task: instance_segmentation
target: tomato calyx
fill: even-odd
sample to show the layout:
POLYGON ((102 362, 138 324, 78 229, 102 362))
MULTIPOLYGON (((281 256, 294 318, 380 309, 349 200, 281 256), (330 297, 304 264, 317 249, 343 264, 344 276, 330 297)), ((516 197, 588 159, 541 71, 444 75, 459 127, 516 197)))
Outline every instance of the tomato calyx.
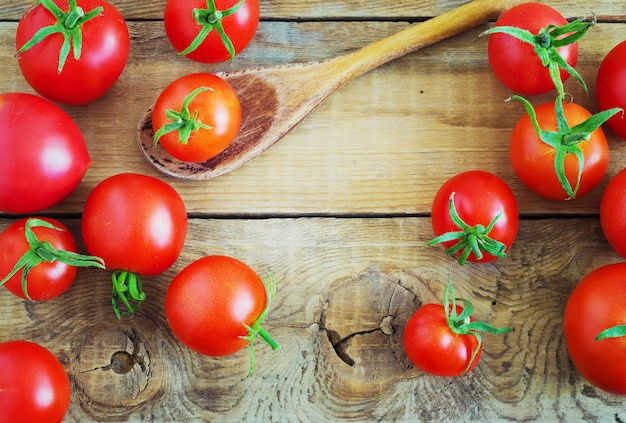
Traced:
POLYGON ((229 8, 223 11, 218 10, 214 0, 207 0, 207 9, 195 8, 192 13, 195 22, 202 27, 202 29, 187 48, 177 54, 184 56, 192 52, 198 48, 207 37, 211 31, 215 30, 219 35, 221 40, 229 54, 231 63, 236 55, 234 46, 224 29, 222 23, 223 19, 237 12, 245 2, 245 0, 241 0, 236 4, 229 8))
POLYGON ((466 374, 472 366, 473 363, 482 346, 482 337, 480 332, 485 332, 498 335, 512 332, 514 328, 499 328, 483 322, 473 321, 470 317, 474 309, 473 304, 468 300, 461 298, 455 298, 453 285, 450 277, 449 283, 444 292, 444 309, 448 326, 453 333, 460 335, 465 335, 474 336, 477 341, 476 347, 473 351, 467 366, 461 374, 466 374), (462 311, 457 314, 457 301, 463 302, 462 311))
POLYGON ((558 180, 568 196, 568 199, 575 199, 583 173, 585 158, 579 144, 590 139, 592 133, 614 115, 624 111, 618 107, 602 111, 590 117, 585 121, 574 126, 570 127, 566 120, 563 108, 564 95, 559 95, 555 101, 555 112, 558 130, 556 132, 540 129, 533 106, 523 97, 515 95, 505 101, 516 100, 522 102, 528 114, 532 124, 539 138, 545 143, 555 149, 554 169, 558 180), (578 167, 576 183, 573 188, 565 173, 565 159, 568 154, 572 154, 576 156, 578 163, 578 167))
POLYGON ((154 139, 154 146, 157 148, 159 140, 163 135, 176 131, 178 132, 179 138, 181 144, 187 144, 191 133, 201 129, 211 129, 211 127, 201 122, 198 118, 199 110, 195 110, 192 117, 189 108, 191 101, 200 93, 208 90, 213 92, 213 88, 207 87, 198 87, 185 97, 181 110, 177 111, 169 109, 165 113, 167 118, 171 120, 171 123, 163 125, 155 134, 154 139))
POLYGON ((549 25, 539 30, 537 34, 521 28, 513 26, 495 26, 481 33, 480 36, 488 34, 501 33, 509 35, 531 45, 544 67, 548 68, 549 74, 559 96, 564 94, 563 82, 560 75, 560 69, 564 70, 579 81, 587 93, 588 89, 582 77, 561 55, 557 49, 574 43, 581 39, 586 33, 590 27, 596 25, 596 15, 591 18, 581 18, 573 21, 561 26, 555 25, 549 25))
POLYGON ((249 341, 249 347, 250 359, 249 370, 247 376, 251 376, 253 372, 254 358, 254 341, 257 335, 271 347, 273 351, 279 350, 280 346, 265 329, 261 325, 267 316, 276 292, 276 283, 273 275, 269 275, 262 280, 266 290, 267 299, 267 303, 265 308, 258 318, 255 320, 251 326, 244 324, 243 325, 248 331, 248 335, 240 338, 249 341))
POLYGON ((121 319, 122 313, 120 310, 119 305, 120 299, 126 309, 123 314, 133 314, 139 305, 147 297, 143 291, 140 276, 132 272, 124 271, 113 271, 112 278, 113 285, 112 296, 112 305, 115 313, 118 319, 121 319))
POLYGON ((31 301, 27 287, 27 277, 30 271, 36 266, 42 263, 52 263, 56 261, 75 267, 95 267, 103 269, 106 268, 104 262, 101 258, 87 255, 83 255, 69 251, 55 249, 49 241, 40 241, 32 230, 35 227, 43 227, 59 231, 65 230, 43 220, 35 218, 31 218, 26 221, 25 228, 25 237, 29 245, 29 249, 18 261, 6 277, 0 281, 0 286, 5 283, 22 269, 21 279, 22 289, 25 297, 31 301))
POLYGON ((626 325, 617 325, 606 329, 601 332, 596 336, 595 340, 598 341, 605 339, 622 337, 626 336, 626 325))
POLYGON ((18 55, 28 50, 39 43, 48 36, 58 33, 64 37, 59 56, 59 63, 57 71, 60 75, 63 69, 71 50, 73 50, 73 56, 75 60, 79 60, 82 52, 82 25, 86 22, 92 20, 103 12, 104 8, 101 5, 86 13, 81 7, 77 6, 77 0, 68 0, 69 11, 65 12, 51 0, 39 0, 36 4, 40 4, 58 19, 56 23, 42 28, 37 31, 30 40, 25 43, 17 52, 18 55))
POLYGON ((471 226, 464 221, 459 215, 454 203, 455 192, 452 192, 449 199, 449 211, 451 220, 461 231, 455 231, 447 232, 429 241, 426 246, 456 241, 452 246, 445 249, 446 254, 454 257, 457 253, 461 252, 457 260, 460 265, 464 265, 472 251, 478 260, 483 259, 483 251, 499 258, 506 257, 506 244, 492 238, 488 236, 502 214, 501 210, 489 223, 486 227, 481 224, 471 226))

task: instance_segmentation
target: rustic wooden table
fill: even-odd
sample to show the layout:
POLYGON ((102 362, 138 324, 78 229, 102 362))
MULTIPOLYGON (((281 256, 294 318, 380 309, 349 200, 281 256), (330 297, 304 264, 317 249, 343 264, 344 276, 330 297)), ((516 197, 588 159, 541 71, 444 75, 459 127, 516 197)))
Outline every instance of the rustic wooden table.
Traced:
MULTIPOLYGON (((135 141, 136 124, 164 86, 182 74, 324 59, 349 51, 459 5, 465 1, 398 0, 280 1, 261 0, 262 21, 251 45, 232 64, 202 65, 176 56, 165 35, 161 16, 166 0, 116 0, 112 3, 126 16, 131 35, 131 55, 124 73, 108 95, 84 107, 64 107, 83 130, 94 163, 73 196, 45 213, 65 222, 80 241, 80 220, 84 199, 98 182, 111 175, 129 170, 162 178, 175 187, 187 205, 190 217, 187 245, 177 263, 161 276, 143 279, 148 298, 133 318, 115 319, 110 306, 110 282, 108 272, 81 269, 73 286, 62 296, 46 303, 29 303, 0 291, 0 341, 25 338, 43 344, 59 357, 71 378, 72 400, 65 422, 188 421, 626 421, 623 398, 599 391, 582 378, 569 361, 562 330, 562 313, 569 294, 580 278, 600 265, 620 261, 603 237, 598 221, 598 202, 607 180, 626 165, 626 143, 607 130, 611 151, 610 171, 602 185, 583 199, 553 203, 537 198, 517 181, 508 161, 508 138, 513 125, 524 112, 521 105, 503 103, 511 93, 496 80, 488 66, 485 38, 477 38, 487 24, 372 71, 342 88, 266 154, 239 170, 208 181, 186 182, 160 175, 141 155, 135 141), (241 259, 260 273, 272 273, 278 282, 277 297, 265 326, 283 346, 278 353, 259 343, 254 375, 246 379, 247 351, 223 359, 200 356, 175 341, 163 314, 163 298, 170 279, 189 262, 206 254, 226 254, 241 259), (429 213, 434 193, 447 178, 468 169, 485 169, 502 177, 514 191, 522 215, 518 237, 508 257, 489 264, 458 266, 439 248, 422 247, 432 236, 429 213), (450 271, 458 294, 475 302, 475 318, 516 330, 501 337, 485 335, 484 354, 477 368, 464 378, 429 377, 411 366, 402 349, 402 331, 407 320, 420 304, 440 301, 450 271), (110 359, 121 350, 133 358, 126 372, 114 372, 110 359)), ((626 3, 614 1, 547 0, 568 18, 597 14, 599 22, 580 43, 579 71, 591 87, 588 98, 573 80, 565 85, 577 102, 595 112, 595 74, 602 57, 626 36, 626 3)), ((0 3, 0 90, 33 92, 23 79, 14 56, 14 35, 18 20, 32 2, 23 0, 0 3)), ((554 99, 552 93, 530 98, 536 104, 554 99)), ((2 214, 0 230, 16 219, 2 214)))

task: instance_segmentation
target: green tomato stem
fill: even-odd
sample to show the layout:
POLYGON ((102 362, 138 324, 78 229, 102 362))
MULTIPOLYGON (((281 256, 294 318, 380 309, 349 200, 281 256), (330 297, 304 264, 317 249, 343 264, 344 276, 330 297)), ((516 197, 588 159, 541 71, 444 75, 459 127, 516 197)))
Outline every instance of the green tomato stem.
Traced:
POLYGON ((136 274, 131 272, 119 270, 112 273, 112 303, 113 309, 118 319, 121 319, 122 314, 133 314, 141 303, 145 300, 146 296, 142 289, 141 278, 136 274), (120 300, 124 306, 126 310, 122 313, 119 306, 120 300))
POLYGON ((201 30, 188 47, 178 54, 184 56, 196 50, 204 41, 211 31, 215 30, 219 35, 221 40, 229 54, 231 63, 233 61, 236 53, 233 43, 225 32, 222 23, 223 19, 237 12, 245 2, 245 0, 241 0, 236 4, 226 10, 222 11, 218 10, 214 0, 207 0, 207 8, 203 9, 195 8, 192 13, 194 19, 197 24, 202 26, 201 30))
POLYGON ((444 289, 444 309, 448 326, 452 332, 461 335, 467 335, 474 336, 477 341, 476 347, 473 351, 467 365, 461 374, 466 374, 471 367, 482 346, 482 335, 478 332, 485 332, 498 335, 512 332, 513 328, 501 328, 495 327, 487 323, 472 321, 470 317, 474 309, 473 304, 468 300, 461 298, 455 298, 451 276, 450 274, 448 286, 444 289), (457 301, 462 301, 464 305, 460 313, 457 312, 457 301))
POLYGON ((507 34, 531 45, 544 66, 548 68, 550 76, 559 96, 564 94, 563 84, 560 74, 560 68, 576 78, 581 83, 586 93, 588 90, 587 86, 580 74, 570 65, 566 61, 560 54, 557 49, 576 42, 584 36, 590 27, 596 25, 596 18, 594 14, 593 18, 581 18, 561 26, 549 25, 547 27, 540 29, 538 33, 534 34, 527 30, 512 26, 495 26, 479 35, 498 33, 507 34))
POLYGON ((537 135, 541 141, 550 146, 555 150, 554 170, 558 180, 563 188, 569 199, 575 199, 578 191, 584 168, 585 157, 580 147, 580 143, 589 140, 593 132, 613 116, 623 110, 619 108, 614 108, 599 112, 583 122, 572 127, 567 123, 563 107, 564 95, 559 96, 555 101, 555 114, 558 128, 557 132, 544 130, 539 126, 535 110, 529 101, 518 95, 514 95, 505 101, 515 100, 520 101, 525 108, 537 135), (575 155, 578 162, 578 168, 576 182, 573 188, 565 173, 565 160, 568 155, 575 155))
POLYGON ((51 0, 39 0, 39 4, 56 17, 57 21, 56 23, 39 29, 17 52, 17 55, 30 49, 41 42, 47 37, 54 34, 61 34, 64 39, 59 54, 59 63, 57 71, 60 75, 63 69, 72 48, 74 52, 73 58, 79 61, 82 51, 82 25, 100 15, 104 9, 102 6, 97 7, 86 14, 82 8, 77 6, 76 0, 70 0, 68 4, 68 12, 62 10, 51 0))
POLYGON ((64 230, 44 220, 35 218, 30 218, 26 220, 25 229, 25 237, 29 245, 29 249, 24 254, 18 261, 8 275, 3 278, 0 282, 0 287, 21 270, 21 283, 24 296, 31 301, 27 288, 27 277, 31 269, 44 262, 51 263, 57 261, 75 267, 95 267, 105 269, 104 261, 98 257, 80 254, 68 251, 55 249, 49 241, 40 241, 32 230, 35 227, 43 227, 59 231, 64 231, 64 230))
POLYGON ((500 258, 506 257, 506 253, 507 245, 488 236, 502 215, 503 211, 499 212, 486 227, 480 224, 473 226, 468 225, 459 215, 454 203, 455 192, 452 192, 449 199, 449 211, 451 220, 460 230, 445 233, 429 241, 425 246, 430 246, 457 240, 457 242, 445 250, 448 255, 453 256, 461 252, 457 260, 460 265, 464 265, 472 251, 478 260, 482 259, 483 255, 483 251, 500 258))

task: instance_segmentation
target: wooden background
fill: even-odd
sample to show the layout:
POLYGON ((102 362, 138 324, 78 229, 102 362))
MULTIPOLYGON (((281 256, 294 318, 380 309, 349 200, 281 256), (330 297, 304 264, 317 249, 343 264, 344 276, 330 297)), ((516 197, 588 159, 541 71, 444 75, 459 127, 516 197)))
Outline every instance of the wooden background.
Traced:
MULTIPOLYGON (((345 86, 267 153, 241 169, 209 181, 187 182, 162 176, 144 159, 135 142, 136 122, 170 81, 187 73, 325 59, 349 51, 452 8, 465 1, 401 0, 345 0, 333 1, 261 0, 262 21, 251 45, 231 64, 201 65, 176 56, 165 35, 161 18, 165 0, 112 0, 127 19, 131 37, 131 55, 124 73, 108 95, 84 107, 64 107, 82 129, 94 163, 74 195, 45 213, 66 223, 80 242, 80 218, 84 199, 99 181, 118 172, 133 171, 163 178, 180 192, 191 216, 186 248, 175 265, 159 277, 143 279, 148 298, 133 318, 116 319, 110 307, 110 282, 108 272, 81 269, 74 285, 62 296, 46 303, 28 303, 0 291, 0 341, 25 338, 43 344, 59 357, 71 378, 72 398, 66 422, 267 421, 626 421, 623 398, 603 393, 584 380, 571 365, 562 334, 562 313, 569 294, 580 278, 601 265, 621 260, 606 243, 598 223, 598 202, 608 179, 626 165, 626 144, 607 129, 611 152, 610 171, 602 185, 587 196, 571 202, 542 201, 518 182, 507 159, 510 130, 524 112, 522 105, 503 103, 511 93, 496 80, 489 68, 486 52, 487 39, 477 37, 487 24, 381 67, 345 86), (226 254, 241 259, 260 273, 274 273, 278 284, 276 299, 265 326, 283 346, 279 353, 257 344, 255 374, 247 379, 247 351, 219 359, 200 356, 175 341, 163 314, 164 293, 171 278, 188 263, 206 254, 226 254), (421 247, 433 236, 429 216, 432 198, 445 179, 468 169, 485 169, 502 177, 514 190, 522 216, 518 237, 508 257, 490 264, 458 266, 439 248, 421 247), (483 359, 472 373, 462 378, 435 378, 412 368, 402 349, 402 328, 420 304, 440 301, 450 271, 458 294, 475 302, 475 318, 516 330, 505 336, 485 336, 483 359), (119 357, 131 358, 120 369, 119 357)), ((588 98, 574 80, 565 86, 578 103, 595 112, 595 75, 602 57, 626 36, 626 3, 614 1, 546 1, 569 18, 597 14, 599 22, 580 43, 579 71, 590 87, 588 98)), ((20 73, 14 54, 14 35, 18 20, 32 2, 22 0, 0 3, 0 90, 32 92, 20 73)), ((552 93, 529 98, 535 105, 554 99, 552 93)), ((0 215, 0 230, 17 217, 0 215)))

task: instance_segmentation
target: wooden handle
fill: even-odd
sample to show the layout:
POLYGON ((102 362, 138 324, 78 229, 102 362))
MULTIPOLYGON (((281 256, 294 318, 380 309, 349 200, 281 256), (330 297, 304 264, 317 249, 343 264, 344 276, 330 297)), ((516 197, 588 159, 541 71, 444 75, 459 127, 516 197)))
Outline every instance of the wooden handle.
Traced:
POLYGON ((475 0, 421 23, 413 25, 406 29, 388 37, 366 46, 345 57, 349 63, 348 68, 352 78, 367 72, 383 64, 420 49, 465 31, 497 17, 503 12, 521 1, 518 0, 475 0))

